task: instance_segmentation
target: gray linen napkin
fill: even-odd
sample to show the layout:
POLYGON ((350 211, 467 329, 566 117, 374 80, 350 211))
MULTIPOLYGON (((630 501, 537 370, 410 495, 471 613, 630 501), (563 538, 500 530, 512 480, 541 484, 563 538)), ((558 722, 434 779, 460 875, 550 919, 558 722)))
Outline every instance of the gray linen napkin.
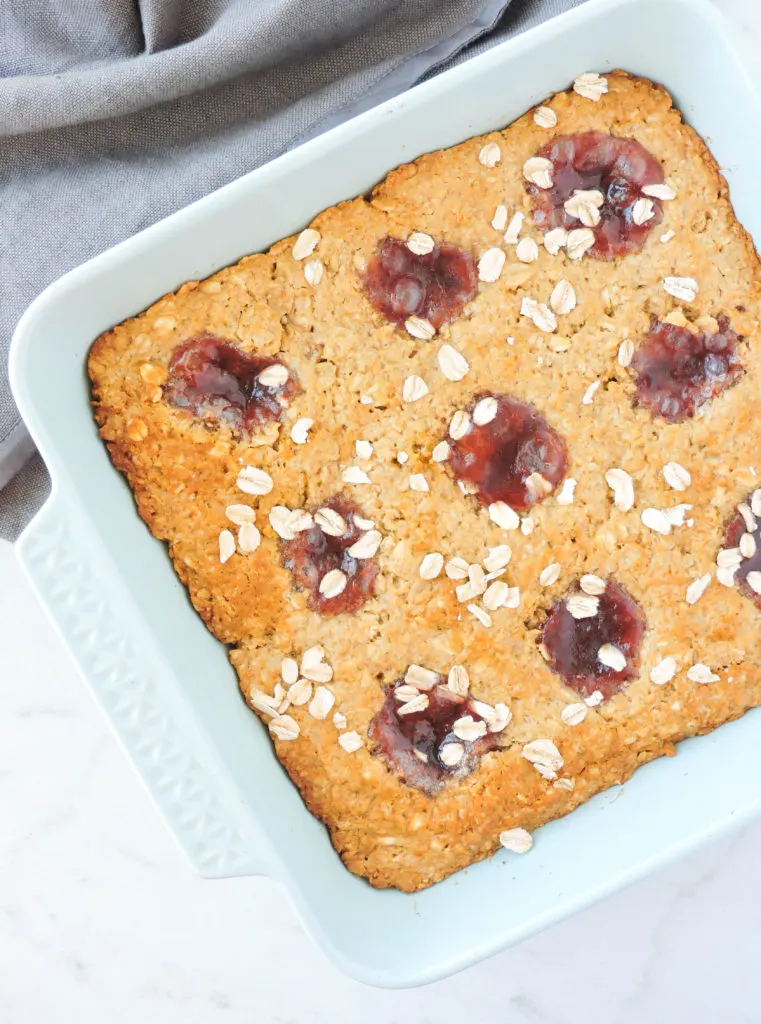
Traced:
POLYGON ((88 258, 310 137, 409 87, 418 80, 584 0, 318 0, 58 0, 3 0, 0 36, 0 522, 0 537, 14 539, 45 498, 49 487, 47 475, 14 406, 7 380, 7 356, 12 330, 25 307, 51 281, 88 258))

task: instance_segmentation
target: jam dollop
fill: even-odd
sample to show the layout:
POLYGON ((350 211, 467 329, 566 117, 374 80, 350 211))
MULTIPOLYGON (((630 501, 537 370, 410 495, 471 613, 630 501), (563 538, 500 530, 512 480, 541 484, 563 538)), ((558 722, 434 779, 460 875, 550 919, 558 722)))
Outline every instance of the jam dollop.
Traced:
POLYGON ((388 237, 381 241, 367 268, 364 279, 365 290, 373 307, 390 321, 400 326, 412 316, 426 320, 437 330, 444 324, 457 318, 461 314, 465 304, 475 296, 477 289, 477 272, 473 255, 457 247, 433 245, 432 251, 422 254, 414 253, 402 239, 388 237))
POLYGON ((550 494, 562 480, 567 470, 567 452, 565 442, 534 407, 505 394, 482 392, 475 396, 467 411, 470 421, 467 433, 455 440, 449 438, 450 450, 448 463, 456 480, 463 481, 468 491, 484 504, 502 501, 518 511, 527 509, 550 494))
POLYGON ((744 503, 745 516, 738 510, 731 518, 727 526, 725 548, 732 549, 738 554, 736 570, 733 575, 733 580, 740 592, 753 601, 756 607, 761 611, 761 534, 761 519, 753 513, 752 508, 761 513, 761 490, 748 495, 744 503), (756 589, 749 583, 748 576, 753 573, 751 580, 755 585, 756 589))
POLYGON ((424 693, 427 700, 425 709, 404 713, 405 702, 396 693, 404 684, 403 678, 387 689, 382 707, 370 724, 367 736, 376 743, 378 751, 391 767, 399 772, 405 783, 431 795, 437 793, 451 776, 461 777, 473 771, 482 755, 498 746, 498 732, 488 732, 487 722, 474 710, 474 702, 469 698, 457 695, 447 686, 444 677, 440 675, 438 683, 424 693), (455 729, 475 738, 467 740, 456 734, 455 729), (471 719, 463 725, 456 725, 463 719, 471 719))
POLYGON ((738 338, 725 315, 716 317, 718 330, 709 332, 654 320, 649 332, 635 350, 631 365, 636 377, 635 405, 647 408, 654 415, 674 423, 693 417, 699 408, 736 383, 744 373, 738 350, 738 338))
POLYGON ((604 592, 590 595, 584 592, 578 582, 571 586, 566 595, 553 606, 540 630, 539 641, 550 666, 569 687, 585 698, 599 690, 604 701, 621 691, 628 681, 637 675, 639 664, 639 653, 645 630, 645 616, 640 606, 620 584, 610 579, 605 582, 604 592))
POLYGON ((237 433, 253 432, 280 418, 283 405, 300 390, 296 376, 281 363, 269 357, 245 354, 228 341, 210 335, 189 340, 174 350, 168 368, 169 376, 164 388, 164 398, 171 405, 201 419, 228 426, 237 433))
POLYGON ((282 563, 292 574, 296 587, 309 593, 309 607, 323 616, 330 616, 356 612, 374 593, 375 582, 379 569, 377 557, 356 557, 348 550, 363 537, 369 528, 360 507, 352 501, 337 495, 310 511, 314 520, 313 526, 296 534, 293 539, 282 541, 282 563), (342 590, 333 597, 320 592, 321 580, 336 569, 345 575, 345 584, 342 590), (338 518, 325 516, 324 509, 337 513, 338 518), (362 527, 357 522, 359 517, 362 527))
POLYGON ((539 149, 535 155, 552 162, 552 186, 546 190, 530 180, 525 183, 534 203, 534 222, 544 232, 560 227, 570 230, 586 226, 594 232, 595 242, 588 252, 593 257, 608 260, 638 251, 643 245, 652 228, 662 220, 662 205, 659 199, 645 196, 642 190, 645 186, 664 183, 660 162, 637 141, 594 131, 557 137, 539 149), (565 204, 577 191, 602 193, 602 204, 598 207, 599 222, 593 225, 584 223, 566 209, 565 204), (641 223, 636 222, 646 213, 651 214, 641 223), (638 200, 650 200, 635 208, 638 200))

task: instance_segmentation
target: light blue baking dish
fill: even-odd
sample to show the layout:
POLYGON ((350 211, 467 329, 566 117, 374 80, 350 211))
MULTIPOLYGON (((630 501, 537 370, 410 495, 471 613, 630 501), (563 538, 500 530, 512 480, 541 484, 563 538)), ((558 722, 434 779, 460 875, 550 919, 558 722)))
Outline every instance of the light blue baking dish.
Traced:
POLYGON ((593 0, 549 22, 288 153, 67 274, 36 300, 18 326, 11 353, 11 380, 19 407, 53 477, 53 495, 18 542, 19 557, 75 661, 189 861, 206 877, 267 873, 285 885, 307 928, 343 970, 371 984, 391 986, 419 985, 463 968, 596 901, 761 810, 756 751, 761 747, 761 714, 757 711, 703 739, 682 743, 677 757, 648 765, 621 791, 610 791, 540 831, 529 857, 502 853, 416 895, 374 890, 342 867, 321 824, 311 817, 273 754, 266 732, 241 702, 224 648, 209 635, 191 608, 164 552, 137 517, 129 491, 109 462, 91 419, 85 371, 87 349, 98 333, 140 310, 187 279, 198 279, 299 229, 324 207, 368 189, 392 167, 426 152, 506 124, 584 70, 621 67, 665 83, 697 132, 707 138, 727 177, 739 218, 761 244, 758 169, 761 165, 761 103, 725 20, 704 0, 593 0))

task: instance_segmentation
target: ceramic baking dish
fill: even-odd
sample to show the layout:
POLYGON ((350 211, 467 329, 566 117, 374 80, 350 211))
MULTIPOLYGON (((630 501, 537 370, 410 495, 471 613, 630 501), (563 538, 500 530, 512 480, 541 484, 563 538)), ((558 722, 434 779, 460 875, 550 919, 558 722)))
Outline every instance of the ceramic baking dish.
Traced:
POLYGON ((198 202, 66 275, 35 301, 18 326, 11 353, 11 379, 18 405, 53 477, 53 495, 17 543, 21 562, 100 705, 191 863, 206 877, 266 873, 285 884, 306 926, 344 971, 374 985, 399 986, 428 982, 473 963, 572 913, 761 811, 756 752, 761 744, 761 712, 756 711, 704 738, 680 744, 678 756, 644 766, 625 788, 601 794, 566 818, 541 828, 530 856, 500 854, 415 895, 376 890, 344 869, 321 825, 310 815, 274 755, 266 731, 243 703, 225 651, 196 617, 166 555, 137 516, 126 484, 110 463, 91 418, 84 360, 97 334, 149 305, 163 294, 298 230, 321 209, 366 190, 394 166, 428 151, 504 125, 583 71, 621 67, 665 83, 696 131, 707 138, 729 181, 738 218, 761 244, 758 169, 761 165, 761 104, 723 20, 704 0, 590 0, 587 4, 517 38, 329 132, 198 202))

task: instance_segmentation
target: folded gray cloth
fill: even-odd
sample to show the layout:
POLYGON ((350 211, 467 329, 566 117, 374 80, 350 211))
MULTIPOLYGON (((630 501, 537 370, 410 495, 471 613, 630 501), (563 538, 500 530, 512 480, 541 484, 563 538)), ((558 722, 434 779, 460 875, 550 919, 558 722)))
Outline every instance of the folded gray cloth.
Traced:
POLYGON ((3 0, 0 47, 0 267, 0 537, 14 538, 48 494, 47 476, 19 419, 7 383, 7 353, 13 328, 23 310, 48 283, 86 259, 319 132, 391 96, 436 70, 584 0, 291 0, 56 0, 3 0))

